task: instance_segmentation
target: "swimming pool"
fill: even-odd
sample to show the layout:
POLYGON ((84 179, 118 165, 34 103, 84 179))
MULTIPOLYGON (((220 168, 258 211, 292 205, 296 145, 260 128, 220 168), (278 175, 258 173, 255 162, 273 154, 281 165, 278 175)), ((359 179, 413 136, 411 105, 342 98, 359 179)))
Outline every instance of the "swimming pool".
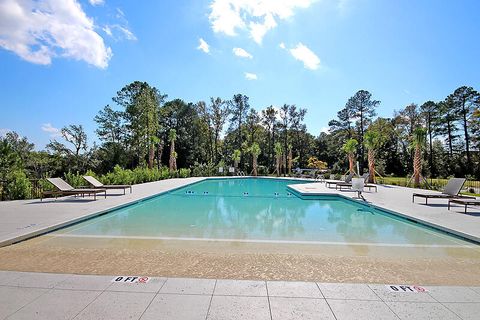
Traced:
POLYGON ((439 231, 416 224, 366 205, 336 196, 324 196, 302 199, 291 193, 286 186, 305 182, 298 180, 255 178, 237 178, 233 179, 208 179, 111 212, 106 214, 54 232, 54 237, 126 239, 224 241, 245 242, 327 244, 429 248, 433 247, 437 248, 472 247, 471 243, 439 231))

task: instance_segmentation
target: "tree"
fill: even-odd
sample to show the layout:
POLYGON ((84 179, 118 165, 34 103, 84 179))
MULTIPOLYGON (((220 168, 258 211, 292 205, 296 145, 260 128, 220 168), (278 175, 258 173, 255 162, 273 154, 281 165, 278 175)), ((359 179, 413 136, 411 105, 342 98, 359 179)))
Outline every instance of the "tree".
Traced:
POLYGON ((457 127, 455 123, 458 119, 458 116, 455 111, 453 98, 450 96, 443 101, 438 104, 438 112, 442 115, 441 119, 439 123, 439 133, 446 136, 446 140, 450 157, 454 156, 453 155, 454 147, 455 142, 459 135, 456 135, 457 127))
POLYGON ((80 152, 82 150, 87 151, 87 136, 84 130, 82 125, 70 125, 61 129, 61 133, 64 139, 68 142, 72 144, 74 148, 74 154, 78 164, 80 152))
POLYGON ((237 149, 240 149, 243 142, 242 127, 244 123, 247 116, 248 111, 250 108, 249 101, 248 103, 249 98, 245 95, 240 94, 236 94, 230 102, 230 108, 232 116, 230 120, 231 124, 230 126, 230 130, 236 132, 235 145, 233 146, 237 149))
POLYGON ((426 129, 421 127, 417 127, 413 132, 412 141, 412 146, 414 149, 414 159, 413 164, 414 174, 414 186, 419 188, 420 184, 420 180, 422 168, 422 151, 426 144, 426 129))
POLYGON ((275 136, 277 125, 277 118, 278 112, 273 106, 269 106, 264 110, 262 110, 262 123, 266 129, 267 135, 267 157, 269 161, 269 165, 273 166, 275 154, 274 155, 275 136))
POLYGON ((355 155, 358 142, 356 139, 349 139, 343 146, 342 148, 345 153, 347 153, 349 162, 349 170, 351 174, 355 174, 355 155))
POLYGON ((372 96, 371 93, 365 90, 360 90, 353 96, 349 99, 345 107, 351 114, 352 119, 356 120, 356 125, 358 129, 358 135, 360 151, 360 170, 363 170, 364 152, 363 139, 364 133, 366 129, 370 123, 372 118, 376 115, 375 109, 380 103, 380 101, 372 100, 372 96))
POLYGON ((177 154, 175 151, 175 142, 177 138, 176 130, 174 129, 170 129, 169 134, 170 150, 170 154, 169 167, 170 171, 174 171, 177 170, 177 164, 176 162, 177 154))
POLYGON ((145 82, 136 81, 122 88, 112 100, 121 106, 125 108, 124 117, 127 123, 126 126, 129 131, 130 137, 130 145, 137 153, 139 164, 143 163, 146 156, 148 159, 148 167, 153 169, 155 152, 155 146, 158 142, 159 120, 159 109, 164 100, 167 96, 162 94, 154 87, 145 82))
POLYGON ((107 142, 118 143, 122 141, 124 133, 123 114, 122 112, 113 110, 108 104, 94 117, 94 120, 99 126, 95 131, 101 140, 107 142))
POLYGON ((429 165, 432 176, 435 176, 436 172, 433 162, 434 155, 433 148, 433 139, 436 134, 436 128, 439 118, 437 107, 436 103, 432 101, 428 101, 420 106, 421 113, 425 121, 427 132, 429 139, 428 138, 429 146, 429 165))
POLYGON ((330 128, 330 132, 340 132, 342 136, 346 139, 348 139, 352 138, 352 129, 351 125, 352 113, 348 106, 348 105, 344 107, 344 108, 337 112, 337 119, 334 119, 329 122, 328 125, 330 128))
MULTIPOLYGON (((480 108, 476 108, 472 113, 472 116, 470 121, 473 135, 473 141, 476 145, 476 149, 480 149, 480 108)), ((480 99, 479 102, 480 104, 480 99)))
POLYGON ((257 176, 257 159, 261 152, 261 150, 258 144, 259 143, 254 142, 249 149, 249 150, 252 155, 252 159, 253 175, 256 176, 257 176))
POLYGON ((470 145, 471 141, 469 131, 469 119, 471 116, 475 106, 478 106, 478 101, 480 94, 471 87, 463 86, 456 89, 452 95, 450 95, 453 102, 454 108, 454 112, 460 114, 460 119, 464 133, 467 162, 467 170, 470 171, 471 169, 471 164, 470 145))
POLYGON ((241 159, 241 155, 242 155, 241 151, 239 149, 235 149, 232 155, 232 159, 234 162, 234 169, 236 174, 238 170, 238 165, 241 159))
POLYGON ((222 131, 230 111, 228 107, 228 102, 221 99, 222 98, 216 97, 218 98, 211 98, 211 102, 210 106, 212 115, 212 122, 214 134, 214 160, 216 164, 219 160, 218 158, 219 156, 219 145, 220 135, 222 131))
POLYGON ((386 139, 385 138, 380 131, 374 129, 376 128, 371 128, 366 131, 364 139, 364 143, 366 148, 367 148, 368 154, 367 153, 368 160, 369 178, 369 182, 375 183, 375 172, 376 172, 375 168, 376 152, 384 143, 386 139))

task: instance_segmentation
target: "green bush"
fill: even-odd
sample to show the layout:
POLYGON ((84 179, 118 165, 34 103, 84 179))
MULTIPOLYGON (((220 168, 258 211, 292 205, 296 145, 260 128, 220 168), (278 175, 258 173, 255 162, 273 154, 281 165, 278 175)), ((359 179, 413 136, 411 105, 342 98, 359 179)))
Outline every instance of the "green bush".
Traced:
POLYGON ((215 175, 218 171, 218 166, 217 166, 212 163, 201 163, 195 162, 193 166, 191 168, 191 176, 198 177, 207 177, 215 175))
POLYGON ((180 178, 186 178, 190 177, 190 169, 184 168, 183 168, 179 170, 179 174, 178 174, 180 178))
POLYGON ((19 169, 17 169, 8 174, 7 179, 9 181, 6 186, 6 198, 12 200, 25 199, 30 197, 31 189, 31 184, 24 171, 19 169))
POLYGON ((78 173, 79 172, 74 173, 70 172, 68 172, 64 174, 64 178, 66 182, 75 188, 88 185, 88 184, 83 177, 84 176, 78 173))

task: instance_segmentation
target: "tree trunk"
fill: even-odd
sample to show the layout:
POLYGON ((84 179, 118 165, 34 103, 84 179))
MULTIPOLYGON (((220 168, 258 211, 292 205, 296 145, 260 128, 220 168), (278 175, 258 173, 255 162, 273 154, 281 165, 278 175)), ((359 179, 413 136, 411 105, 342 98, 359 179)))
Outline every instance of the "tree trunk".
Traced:
POLYGON ((177 169, 176 166, 175 149, 175 143, 172 139, 170 149, 170 156, 169 167, 170 171, 174 171, 177 169))
POLYGON ((355 174, 355 163, 354 165, 355 159, 354 154, 350 154, 348 155, 349 163, 349 170, 351 174, 355 174))
POLYGON ((465 142, 466 146, 467 166, 467 172, 471 172, 471 161, 469 143, 470 141, 468 131, 467 112, 467 110, 465 110, 465 101, 464 99, 462 106, 463 125, 464 129, 465 142))
POLYGON ((257 157, 255 156, 253 156, 253 175, 256 176, 257 176, 257 157))
POLYGON ((276 167, 277 177, 280 176, 280 167, 281 159, 281 155, 277 155, 276 158, 276 167))
POLYGON ((429 114, 428 119, 428 123, 429 141, 429 159, 430 173, 432 177, 435 176, 436 176, 435 171, 436 171, 434 167, 433 166, 433 143, 432 138, 431 121, 431 117, 429 114))
POLYGON ((163 148, 163 140, 159 140, 161 141, 157 144, 157 167, 160 171, 162 162, 163 148))
POLYGON ((414 173, 414 185, 415 187, 419 187, 420 185, 420 179, 422 167, 422 161, 421 148, 418 146, 415 147, 414 161, 413 165, 414 173))
POLYGON ((290 148, 288 156, 288 174, 291 175, 292 165, 293 160, 292 157, 292 151, 290 148))
POLYGON ((373 149, 369 149, 368 152, 368 158, 369 176, 369 182, 371 183, 375 183, 375 152, 373 149))
POLYGON ((149 169, 153 169, 154 163, 155 151, 155 147, 153 143, 151 143, 149 147, 149 151, 148 164, 149 169))

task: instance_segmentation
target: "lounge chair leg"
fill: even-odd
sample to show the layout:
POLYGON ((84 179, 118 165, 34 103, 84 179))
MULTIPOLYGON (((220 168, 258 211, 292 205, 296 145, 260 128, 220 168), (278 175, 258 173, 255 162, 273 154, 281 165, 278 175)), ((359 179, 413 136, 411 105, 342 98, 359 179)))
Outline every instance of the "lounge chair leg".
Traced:
POLYGON ((467 204, 465 204, 465 210, 464 212, 466 215, 467 211, 467 204))

